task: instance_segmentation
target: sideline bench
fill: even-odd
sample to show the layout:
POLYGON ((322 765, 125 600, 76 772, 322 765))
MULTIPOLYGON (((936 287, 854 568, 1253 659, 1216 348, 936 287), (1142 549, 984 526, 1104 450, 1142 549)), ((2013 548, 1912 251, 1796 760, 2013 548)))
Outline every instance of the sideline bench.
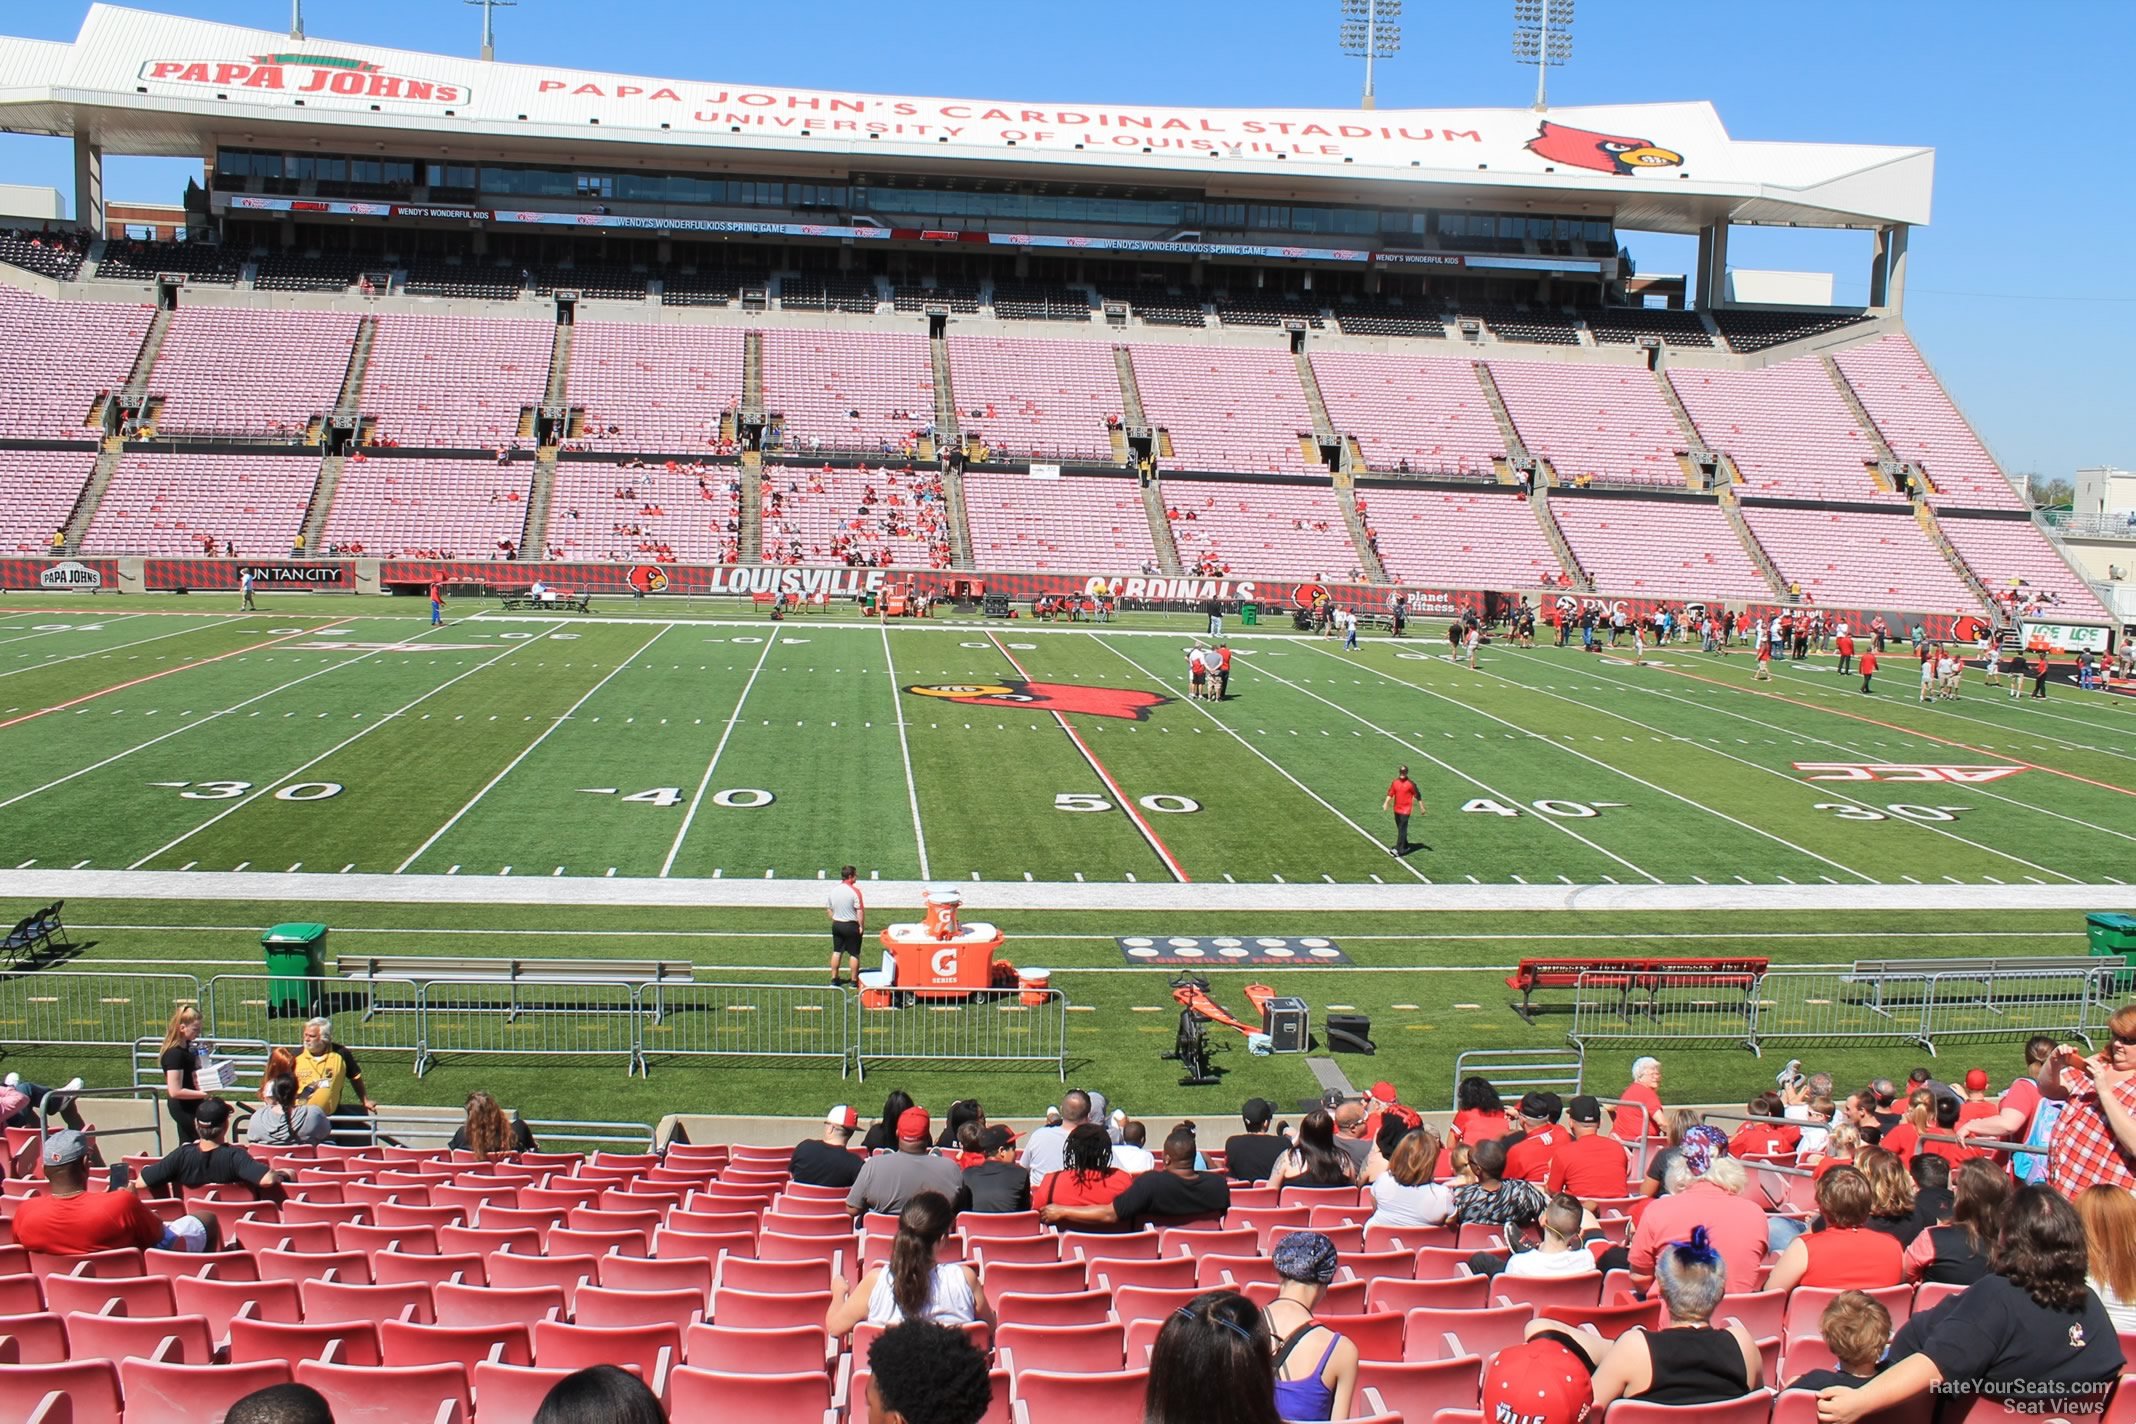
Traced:
POLYGON ((538 598, 528 593, 507 594, 500 596, 503 611, 563 611, 590 612, 591 594, 584 592, 574 594, 557 592, 538 598))
POLYGON ((1855 960, 1843 983, 1869 986, 1870 995, 1863 1007, 1889 1018, 1884 996, 1887 983, 1918 981, 1926 994, 1931 978, 1977 983, 1981 994, 1975 1002, 1991 1012, 2001 1012, 1995 1005, 1995 984, 2002 976, 2032 974, 2089 974, 2101 971, 2111 972, 2121 967, 2118 960, 2088 956, 2016 956, 1992 957, 1855 960))
POLYGON ((694 963, 684 960, 628 959, 512 958, 395 954, 339 954, 335 957, 335 973, 346 980, 393 979, 426 982, 443 979, 472 978, 493 979, 501 983, 536 983, 591 979, 614 980, 648 984, 693 983, 694 963))
POLYGON ((1726 988, 1752 994, 1769 966, 1768 958, 1739 956, 1603 958, 1590 955, 1523 959, 1505 983, 1523 996, 1512 1008, 1526 1023, 1536 1023, 1532 994, 1539 989, 1577 988, 1583 985, 1617 989, 1619 1016, 1630 1019, 1632 995, 1642 992, 1648 996, 1643 1012, 1659 1021, 1659 993, 1665 987, 1726 988))

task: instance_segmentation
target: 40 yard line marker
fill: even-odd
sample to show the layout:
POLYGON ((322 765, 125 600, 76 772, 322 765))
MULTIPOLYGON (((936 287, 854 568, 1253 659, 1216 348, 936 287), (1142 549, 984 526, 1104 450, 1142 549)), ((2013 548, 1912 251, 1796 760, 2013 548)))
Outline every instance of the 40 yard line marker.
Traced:
POLYGON ((659 871, 659 878, 668 878, 717 766, 740 718, 741 710, 771 651, 778 641, 779 630, 775 628, 765 641, 756 663, 744 685, 687 810, 682 824, 659 871))

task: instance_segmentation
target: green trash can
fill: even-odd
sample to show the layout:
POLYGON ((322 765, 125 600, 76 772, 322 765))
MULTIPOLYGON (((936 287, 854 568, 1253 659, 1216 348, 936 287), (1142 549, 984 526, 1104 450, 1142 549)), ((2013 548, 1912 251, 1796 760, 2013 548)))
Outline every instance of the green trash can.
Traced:
POLYGON ((2121 913, 2095 912, 2087 915, 2087 933, 2092 957, 2119 958, 2127 968, 2115 976, 2115 992, 2128 992, 2133 977, 2127 970, 2136 970, 2136 916, 2121 913))
POLYGON ((268 1001, 270 1017, 310 1017, 318 994, 316 982, 326 974, 324 958, 329 927, 319 923, 284 923, 270 928, 260 937, 269 980, 268 1001))
POLYGON ((1256 603, 1247 602, 1240 605, 1240 615, 1242 626, 1253 627, 1258 625, 1258 607, 1256 603))

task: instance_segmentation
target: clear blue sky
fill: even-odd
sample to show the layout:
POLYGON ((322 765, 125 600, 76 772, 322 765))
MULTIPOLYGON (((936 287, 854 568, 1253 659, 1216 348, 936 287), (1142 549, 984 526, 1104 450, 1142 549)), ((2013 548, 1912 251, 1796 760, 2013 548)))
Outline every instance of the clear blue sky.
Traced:
MULTIPOLYGON (((1907 318, 1923 348, 2007 469, 2065 475, 2082 464, 2136 465, 2136 369, 2125 328, 2136 322, 2136 279, 2129 270, 2136 216, 2127 114, 2130 58, 2136 55, 2136 0, 1738 0, 1635 4, 1628 0, 1579 0, 1574 60, 1553 76, 1552 101, 1567 104, 1712 99, 1732 135, 1754 139, 1932 145, 1938 152, 1934 223, 1914 236, 1907 318)), ((675 0, 527 0, 498 14, 500 58, 659 76, 929 94, 1194 105, 1355 103, 1361 69, 1335 47, 1338 0, 1083 0, 1074 4, 965 0, 901 5, 830 0, 764 11, 675 0)), ((1533 73, 1508 58, 1511 0, 1409 0, 1405 51, 1378 71, 1381 106, 1518 106, 1532 99, 1533 73)), ((306 0, 310 34, 418 50, 475 53, 480 12, 453 0, 306 0)), ((1836 270, 1839 301, 1866 299, 1867 235, 1737 229, 1736 266, 1836 270)), ((71 156, 64 142, 0 136, 0 180, 70 188, 71 156)), ((288 0, 166 0, 147 7, 265 28, 286 28, 288 0)), ((135 160, 106 166, 110 197, 173 201, 183 184, 183 167, 135 160)), ((87 0, 7 5, 0 31, 71 40, 87 0)), ((1642 270, 1684 271, 1692 261, 1689 241, 1655 236, 1632 240, 1642 270)))

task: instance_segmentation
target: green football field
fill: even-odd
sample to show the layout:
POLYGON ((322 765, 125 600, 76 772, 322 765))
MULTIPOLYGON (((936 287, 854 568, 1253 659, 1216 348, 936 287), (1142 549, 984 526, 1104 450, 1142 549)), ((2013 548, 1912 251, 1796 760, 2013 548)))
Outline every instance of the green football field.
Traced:
POLYGON ((0 616, 0 790, 8 866, 340 874, 816 880, 850 860, 865 877, 1023 883, 1826 885, 1838 904, 1852 885, 2120 884, 2136 847, 2136 704, 2058 683, 2045 703, 1993 695, 1972 671, 1961 701, 1919 705, 1909 657, 1893 655, 1867 697, 1826 658, 1779 667, 1771 684, 1752 682, 1752 661, 1672 645, 1643 664, 1570 650, 1487 647, 1476 670, 1448 661, 1435 637, 1373 638, 1353 654, 1326 640, 1265 633, 1236 636, 1231 696, 1220 704, 1187 699, 1188 626, 883 625, 834 615, 815 620, 461 616, 434 630, 404 602, 290 597, 257 616, 169 611, 198 599, 102 601, 0 616), (1381 799, 1399 762, 1423 790, 1417 853, 1396 860, 1381 799))

